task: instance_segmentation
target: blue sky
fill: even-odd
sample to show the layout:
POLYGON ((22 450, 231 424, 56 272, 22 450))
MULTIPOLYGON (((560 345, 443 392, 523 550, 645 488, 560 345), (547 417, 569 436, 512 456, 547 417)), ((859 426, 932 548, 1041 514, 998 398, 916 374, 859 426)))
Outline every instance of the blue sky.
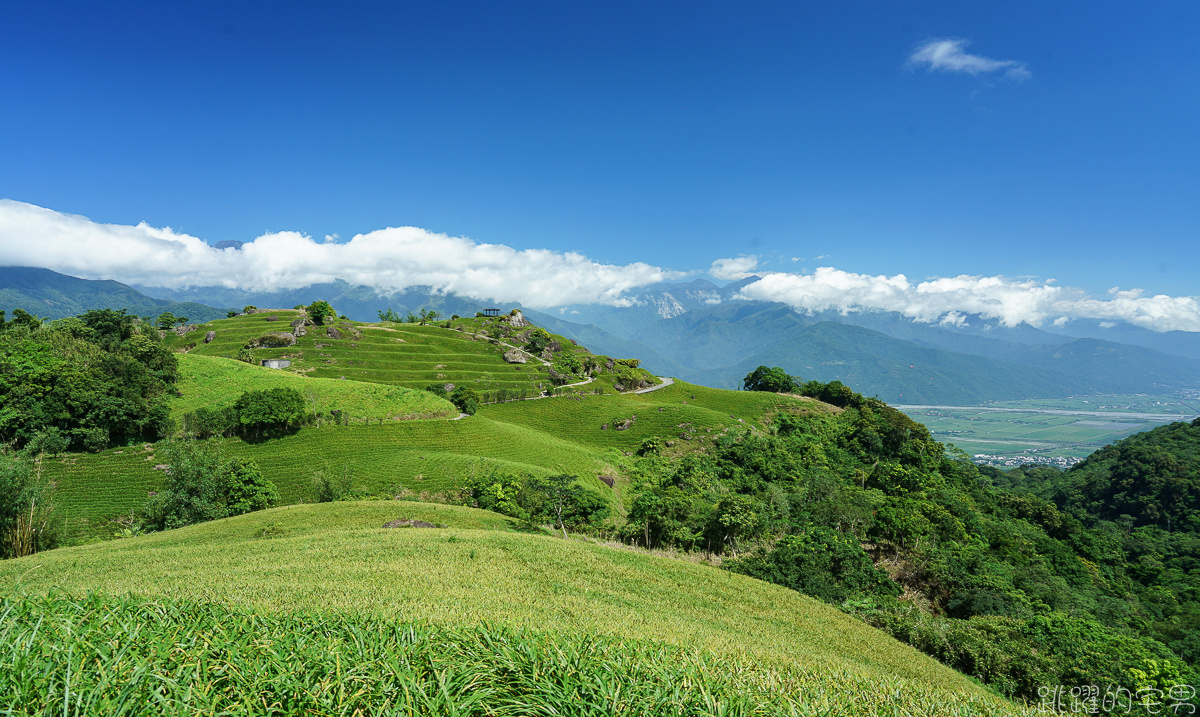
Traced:
MULTIPOLYGON (((601 266, 644 263, 673 272, 704 272, 716 259, 756 256, 755 270, 807 274, 822 266, 858 274, 908 277, 1037 277, 1104 299, 1110 287, 1195 297, 1200 253, 1200 138, 1200 66, 1194 46, 1200 6, 1194 3, 697 3, 311 3, 40 3, 8 3, 0 30, 0 197, 108 224, 168 227, 211 243, 281 232, 347 239, 387 227, 410 226, 514 249, 580 253, 601 266), (912 58, 933 41, 946 41, 938 66, 912 58)), ((30 241, 9 231, 0 242, 30 241)))

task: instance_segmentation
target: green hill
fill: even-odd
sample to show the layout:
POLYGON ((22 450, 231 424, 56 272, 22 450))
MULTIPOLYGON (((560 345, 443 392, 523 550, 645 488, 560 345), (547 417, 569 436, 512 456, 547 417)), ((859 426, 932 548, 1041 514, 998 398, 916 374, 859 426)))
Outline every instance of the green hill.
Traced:
MULTIPOLYGON (((424 324, 383 322, 374 324, 341 320, 327 326, 303 326, 304 334, 293 339, 272 340, 272 335, 293 333, 292 323, 308 316, 301 310, 260 310, 255 313, 204 323, 186 335, 166 334, 167 345, 192 355, 234 358, 248 342, 288 343, 292 345, 254 348, 254 360, 283 359, 292 362, 287 371, 308 376, 420 388, 449 383, 473 387, 480 394, 505 391, 517 396, 532 396, 555 386, 549 370, 568 356, 582 360, 591 353, 564 337, 551 335, 549 359, 524 353, 525 363, 508 363, 503 355, 525 345, 525 338, 534 327, 512 327, 507 317, 446 319, 424 324), (210 342, 204 342, 209 331, 216 335, 210 342)), ((586 389, 612 392, 616 374, 600 365, 586 389)), ((583 375, 573 375, 570 382, 585 382, 583 375)), ((652 380, 644 371, 643 378, 652 380)))
MULTIPOLYGON (((120 693, 162 671, 157 694, 180 705, 232 705, 234 700, 321 700, 332 688, 319 678, 301 690, 282 675, 295 672, 295 657, 311 672, 345 673, 330 695, 338 713, 375 712, 382 703, 405 703, 389 686, 419 679, 431 664, 404 651, 409 641, 378 635, 434 634, 442 654, 457 655, 463 644, 489 644, 473 678, 478 694, 458 686, 473 662, 464 657, 440 663, 441 700, 466 700, 461 712, 445 708, 415 712, 443 714, 510 714, 496 692, 512 681, 531 680, 520 697, 542 705, 555 685, 575 685, 575 714, 617 714, 667 688, 658 715, 694 703, 688 714, 1009 714, 1017 711, 951 670, 826 605, 786 589, 690 562, 659 558, 584 542, 510 532, 501 516, 471 509, 399 501, 292 506, 132 539, 60 550, 0 563, 0 583, 7 593, 53 593, 58 600, 9 603, 3 628, 28 669, 48 663, 40 650, 89 641, 78 653, 89 654, 121 631, 143 635, 120 650, 103 650, 74 674, 73 693, 117 713, 120 693), (658 675, 655 679, 625 679, 624 690, 603 698, 593 692, 611 670, 658 675), (548 658, 557 652, 591 654, 596 641, 613 646, 598 663, 581 660, 558 666, 548 658), (61 592, 154 597, 150 604, 91 597, 80 611, 61 592), (381 524, 401 517, 450 526, 442 529, 381 529, 381 524), (511 652, 540 655, 529 668, 495 664, 511 652), (83 629, 66 629, 89 613, 109 616, 83 629), (493 686, 484 690, 482 674, 490 674, 493 686), (322 626, 330 621, 342 627, 327 633, 322 626), (120 680, 97 678, 122 673, 120 680)), ((18 682, 26 672, 5 670, 0 699, 10 700, 23 684, 25 706, 39 712, 39 692, 66 675, 57 668, 42 682, 18 682)))
MULTIPOLYGON (((618 477, 617 490, 621 490, 627 462, 643 440, 655 436, 676 444, 668 452, 678 454, 696 450, 731 428, 763 427, 766 419, 781 408, 797 411, 830 410, 816 401, 758 392, 730 392, 680 382, 646 394, 590 394, 487 405, 474 416, 461 420, 422 420, 303 428, 295 434, 260 443, 248 443, 238 439, 209 439, 225 453, 254 460, 276 485, 285 504, 311 499, 313 474, 318 471, 349 477, 363 491, 370 494, 448 495, 456 492, 466 478, 494 469, 543 475, 566 472, 582 476, 586 487, 605 497, 613 491, 598 480, 601 475, 618 477), (613 424, 633 419, 626 430, 617 430, 613 424)), ((67 535, 73 540, 108 537, 115 530, 111 520, 137 510, 165 481, 152 443, 89 454, 70 454, 42 460, 44 472, 56 483, 56 500, 65 517, 67 535)), ((249 370, 266 380, 302 382, 313 380, 243 364, 230 372, 236 377, 249 370)), ((183 355, 185 377, 193 362, 203 367, 217 362, 225 370, 239 362, 183 355)), ((335 381, 331 382, 372 396, 387 386, 335 381)), ((196 400, 184 381, 182 401, 196 400)))
POLYGON ((178 421, 185 413, 201 408, 214 408, 231 406, 242 391, 285 387, 296 388, 306 399, 310 410, 324 414, 334 410, 346 411, 355 420, 375 421, 420 418, 445 418, 457 415, 458 411, 451 403, 428 392, 394 386, 308 377, 296 373, 269 369, 230 359, 200 355, 180 354, 179 379, 176 386, 181 396, 172 403, 172 415, 178 421))
POLYGON ((109 280, 102 281, 81 279, 65 275, 46 269, 31 267, 0 267, 0 309, 11 313, 13 309, 19 308, 42 318, 55 319, 78 315, 90 310, 111 308, 124 309, 133 315, 156 317, 165 312, 187 317, 193 321, 205 321, 225 316, 226 310, 194 302, 180 302, 151 298, 122 283, 109 280))

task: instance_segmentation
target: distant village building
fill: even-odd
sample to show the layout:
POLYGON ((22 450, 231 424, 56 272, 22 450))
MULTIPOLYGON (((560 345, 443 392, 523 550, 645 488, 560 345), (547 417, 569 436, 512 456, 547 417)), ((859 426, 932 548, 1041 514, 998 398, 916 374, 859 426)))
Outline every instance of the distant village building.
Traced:
POLYGON ((276 369, 280 369, 289 367, 291 363, 290 360, 280 359, 265 359, 261 361, 261 365, 268 368, 276 369))

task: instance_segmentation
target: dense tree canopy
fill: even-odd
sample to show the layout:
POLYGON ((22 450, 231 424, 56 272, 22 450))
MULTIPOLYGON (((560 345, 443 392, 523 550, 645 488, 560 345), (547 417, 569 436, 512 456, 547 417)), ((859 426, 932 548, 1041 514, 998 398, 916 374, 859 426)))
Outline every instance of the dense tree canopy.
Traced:
POLYGON ((167 405, 177 376, 177 358, 159 342, 156 328, 122 311, 95 310, 76 318, 62 319, 43 326, 40 321, 20 319, 6 322, 0 332, 0 442, 22 446, 49 430, 63 436, 74 450, 97 450, 110 445, 159 438, 171 430, 167 405))

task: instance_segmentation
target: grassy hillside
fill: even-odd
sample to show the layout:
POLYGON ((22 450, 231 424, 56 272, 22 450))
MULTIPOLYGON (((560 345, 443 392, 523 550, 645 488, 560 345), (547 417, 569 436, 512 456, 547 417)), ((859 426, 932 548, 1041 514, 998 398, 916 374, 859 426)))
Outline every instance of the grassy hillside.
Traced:
POLYGON ((225 358, 199 355, 185 354, 179 356, 179 379, 176 386, 182 396, 172 402, 172 416, 178 421, 184 413, 198 409, 231 406, 242 391, 283 387, 294 388, 304 395, 311 411, 325 413, 335 410, 347 412, 355 420, 375 421, 414 418, 443 418, 456 416, 459 412, 451 403, 428 392, 394 386, 345 381, 336 379, 306 377, 296 373, 271 369, 225 358))
MULTIPOLYGON (((265 359, 286 359, 292 362, 286 371, 315 377, 423 388, 433 384, 468 385, 481 394, 502 390, 533 395, 553 387, 547 359, 526 355, 526 363, 507 363, 502 355, 525 344, 523 335, 531 329, 510 327, 507 316, 498 318, 468 318, 441 321, 427 325, 385 322, 373 324, 340 320, 329 326, 308 326, 293 346, 254 349, 255 362, 265 359)), ((193 355, 233 358, 247 342, 273 333, 292 332, 291 323, 305 316, 300 310, 281 310, 241 315, 200 325, 187 335, 167 334, 167 345, 193 355), (203 342, 209 330, 216 334, 210 343, 203 342)), ((558 352, 583 358, 591 352, 563 337, 552 335, 558 352)), ((614 374, 603 370, 585 389, 613 392, 614 374)))
MULTIPOLYGON (((698 676, 725 674, 745 694, 770 695, 754 713, 891 714, 1005 714, 1015 711, 958 674, 825 605, 789 590, 696 564, 653 557, 591 544, 507 531, 504 518, 465 508, 390 501, 292 506, 138 538, 60 550, 0 563, 0 591, 36 593, 54 590, 159 596, 188 601, 217 601, 235 616, 206 639, 237 646, 222 651, 222 685, 241 680, 241 660, 258 653, 254 641, 236 642, 237 623, 257 622, 256 636, 274 621, 299 612, 316 626, 327 620, 382 620, 504 635, 503 645, 544 645, 548 636, 572 650, 599 635, 631 642, 628 649, 648 666, 655 663, 645 652, 646 643, 659 643, 678 658, 659 663, 660 680, 671 678, 667 665, 709 660, 698 676), (442 529, 381 529, 382 523, 399 518, 415 518, 450 526, 442 529), (240 610, 260 610, 265 617, 249 618, 240 610)), ((353 683, 367 693, 396 672, 371 673, 377 660, 362 665, 348 655, 343 669, 358 665, 353 683)), ((318 653, 365 650, 357 641, 324 637, 317 629, 318 653)), ((170 603, 154 610, 156 625, 167 612, 212 610, 194 603, 170 603)), ((206 640, 181 641, 176 631, 171 653, 205 650, 206 640)), ((698 686, 684 681, 670 686, 689 700, 698 686)), ((148 632, 154 629, 135 614, 130 621, 148 632)), ((180 630, 196 630, 197 620, 184 619, 180 630)), ((556 682, 558 673, 546 668, 543 678, 556 682)), ((54 631, 61 620, 53 618, 44 629, 54 631)), ((259 690, 281 689, 273 679, 259 690)), ((400 665, 401 674, 424 669, 400 665)), ((396 644, 387 640, 363 640, 372 644, 396 644)), ((209 661, 198 655, 189 665, 209 661)), ((290 629, 272 639, 284 641, 290 629)))
MULTIPOLYGON (((543 475, 566 472, 581 476, 585 485, 605 497, 612 491, 598 480, 600 474, 622 478, 626 458, 647 438, 656 436, 674 444, 667 453, 690 452, 730 428, 762 428, 764 419, 779 409, 795 412, 834 410, 813 400, 756 392, 730 392, 678 382, 651 393, 557 397, 484 406, 477 415, 460 420, 403 421, 301 429, 298 433, 260 443, 247 443, 239 439, 211 439, 227 454, 253 459, 277 486, 285 504, 310 500, 315 470, 350 477, 359 488, 371 494, 443 494, 455 491, 467 477, 494 469, 543 475), (628 429, 618 431, 613 425, 632 419, 628 429)), ((91 454, 75 454, 43 459, 43 471, 56 485, 55 498, 66 521, 68 539, 107 538, 114 530, 111 519, 138 509, 165 482, 152 443, 91 454)), ((246 365, 246 370, 298 382, 311 380, 246 365)), ((222 360, 184 355, 183 366, 200 365, 222 360)), ((386 387, 359 384, 369 395, 386 387)), ((332 381, 339 386, 354 387, 355 383, 332 381)))

